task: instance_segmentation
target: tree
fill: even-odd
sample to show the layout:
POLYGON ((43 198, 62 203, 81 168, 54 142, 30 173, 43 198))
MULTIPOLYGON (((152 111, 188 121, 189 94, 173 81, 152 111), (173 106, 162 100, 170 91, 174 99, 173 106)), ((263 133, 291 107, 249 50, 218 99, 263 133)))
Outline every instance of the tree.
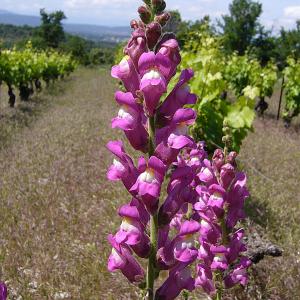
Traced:
POLYGON ((239 55, 243 55, 251 44, 254 38, 258 32, 260 25, 258 19, 262 12, 262 6, 260 3, 249 0, 233 0, 232 4, 230 4, 229 9, 230 14, 222 16, 222 21, 219 21, 219 27, 221 28, 224 35, 224 50, 229 53, 232 53, 233 51, 237 51, 239 55))
POLYGON ((40 10, 41 19, 41 23, 42 23, 39 29, 39 35, 44 42, 47 47, 56 48, 58 48, 60 43, 64 41, 65 37, 64 31, 63 27, 62 22, 66 17, 63 11, 56 11, 52 13, 47 13, 44 8, 40 10))
POLYGON ((280 35, 277 41, 277 46, 276 50, 277 54, 277 59, 279 63, 282 68, 284 67, 287 59, 287 57, 292 55, 296 60, 300 59, 300 21, 299 19, 296 23, 296 28, 291 30, 285 30, 283 27, 280 32, 280 35))

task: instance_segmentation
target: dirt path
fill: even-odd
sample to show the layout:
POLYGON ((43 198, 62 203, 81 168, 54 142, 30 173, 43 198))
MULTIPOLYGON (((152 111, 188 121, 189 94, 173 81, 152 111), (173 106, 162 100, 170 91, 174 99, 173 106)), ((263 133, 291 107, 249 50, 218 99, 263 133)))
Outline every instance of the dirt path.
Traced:
POLYGON ((105 180, 106 167, 112 158, 104 147, 113 133, 109 125, 116 108, 113 100, 114 84, 107 71, 91 70, 78 70, 71 80, 61 85, 65 91, 62 95, 51 97, 52 104, 45 107, 37 119, 28 127, 17 132, 9 146, 0 151, 0 220, 1 232, 0 253, 1 279, 8 283, 10 299, 130 299, 134 299, 127 293, 128 285, 106 272, 106 261, 109 250, 106 241, 107 232, 113 231, 119 218, 112 218, 115 208, 122 199, 122 190, 119 185, 115 185, 112 191, 112 185, 105 180))

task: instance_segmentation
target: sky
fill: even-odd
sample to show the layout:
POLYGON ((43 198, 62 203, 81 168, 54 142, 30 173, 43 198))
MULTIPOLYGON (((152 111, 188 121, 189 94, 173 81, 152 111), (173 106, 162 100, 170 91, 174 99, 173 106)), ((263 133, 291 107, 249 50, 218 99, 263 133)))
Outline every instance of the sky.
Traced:
MULTIPOLYGON (((12 12, 38 16, 40 7, 50 11, 59 9, 64 11, 68 18, 67 22, 74 23, 105 25, 109 25, 113 26, 120 25, 127 25, 129 21, 137 16, 136 10, 138 6, 142 4, 142 0, 0 0, 0 9, 8 10, 12 12)), ((260 0, 263 5, 263 14, 260 21, 269 28, 279 29, 282 26, 290 28, 294 26, 297 19, 300 19, 300 0, 260 0)), ((218 18, 223 14, 227 14, 230 0, 167 0, 167 9, 178 9, 185 20, 196 20, 208 14, 213 18, 218 18)))

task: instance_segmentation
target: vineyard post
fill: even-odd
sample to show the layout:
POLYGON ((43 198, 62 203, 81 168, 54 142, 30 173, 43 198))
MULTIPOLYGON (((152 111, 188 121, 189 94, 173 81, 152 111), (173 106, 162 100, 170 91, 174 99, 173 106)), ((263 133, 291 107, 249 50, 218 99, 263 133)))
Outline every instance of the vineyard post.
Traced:
POLYGON ((285 79, 284 75, 283 75, 281 87, 279 102, 277 116, 277 121, 279 120, 281 107, 283 94, 284 87, 284 83, 285 79))

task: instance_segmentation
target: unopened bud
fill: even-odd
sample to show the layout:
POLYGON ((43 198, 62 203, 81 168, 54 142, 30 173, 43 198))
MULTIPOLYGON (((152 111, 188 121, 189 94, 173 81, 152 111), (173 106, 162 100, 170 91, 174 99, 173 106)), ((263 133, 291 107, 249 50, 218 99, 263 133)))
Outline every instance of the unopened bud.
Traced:
POLYGON ((136 20, 132 20, 130 23, 131 28, 133 29, 137 29, 139 26, 138 27, 138 22, 136 20))
POLYGON ((151 0, 143 0, 143 1, 145 4, 150 6, 151 4, 151 0))
POLYGON ((156 22, 153 22, 147 26, 146 31, 146 36, 149 49, 153 49, 157 43, 162 33, 162 28, 160 24, 156 22))
POLYGON ((146 24, 148 24, 151 20, 151 12, 149 8, 149 7, 144 6, 140 6, 138 9, 138 12, 142 21, 146 24))
POLYGON ((159 14, 163 12, 165 10, 166 6, 166 2, 163 0, 151 0, 151 1, 155 14, 159 14))
POLYGON ((170 13, 166 12, 162 14, 155 17, 155 21, 159 23, 162 27, 165 26, 170 19, 171 17, 170 13))
POLYGON ((233 151, 229 153, 227 157, 227 162, 233 165, 234 166, 236 165, 236 161, 235 160, 237 156, 237 153, 234 151, 233 151))

